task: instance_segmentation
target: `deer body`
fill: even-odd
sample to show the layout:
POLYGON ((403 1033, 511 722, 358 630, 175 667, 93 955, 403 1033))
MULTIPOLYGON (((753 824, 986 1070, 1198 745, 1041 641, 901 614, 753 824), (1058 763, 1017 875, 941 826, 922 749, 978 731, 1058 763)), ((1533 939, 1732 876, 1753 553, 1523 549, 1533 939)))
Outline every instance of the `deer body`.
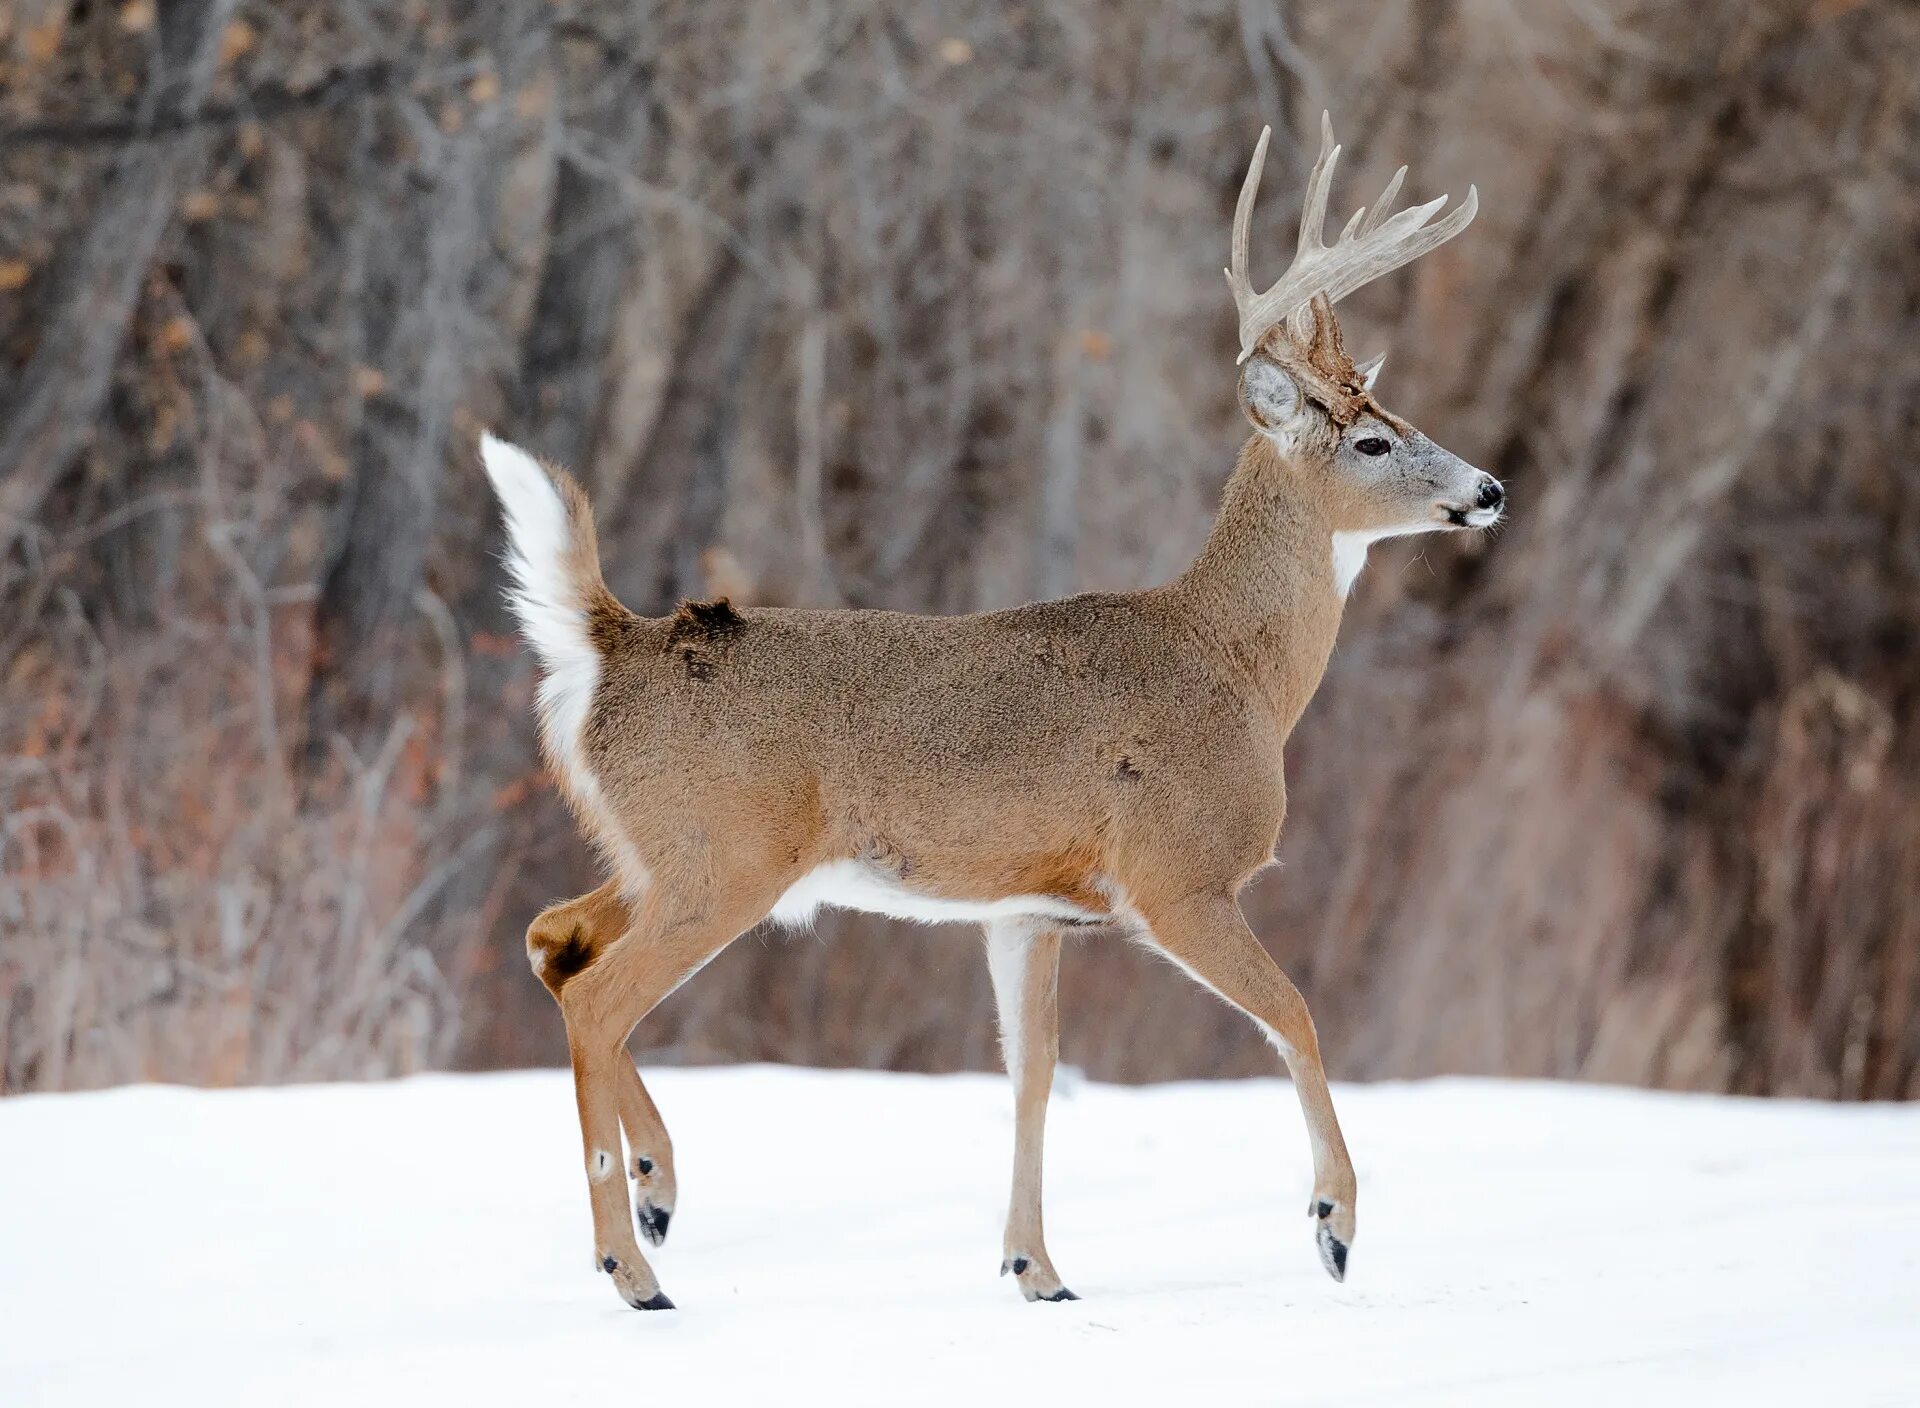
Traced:
POLYGON ((1240 398, 1257 432, 1242 451, 1206 549, 1177 581, 1141 592, 1082 596, 961 618, 685 604, 672 618, 644 619, 617 603, 602 583, 587 498, 568 477, 489 437, 482 454, 509 521, 518 615, 544 666, 541 741, 564 792, 613 873, 599 891, 545 911, 528 930, 529 960, 563 1008, 575 1073, 599 1264, 633 1306, 668 1307, 633 1237, 662 1240, 677 1196, 667 1133, 623 1047, 635 1022, 735 937, 764 919, 804 924, 822 904, 983 927, 1016 1105, 1015 1177, 1002 1257, 1028 1299, 1070 1299, 1044 1247, 1040 1213, 1041 1125, 1057 1047, 1056 973, 1062 931, 1107 928, 1153 947, 1260 1025, 1292 1069, 1312 1142, 1318 1243, 1328 1271, 1341 1278, 1354 1230, 1355 1183, 1304 1002, 1246 927, 1235 896, 1271 858, 1285 812, 1283 745, 1325 672, 1346 594, 1370 540, 1395 533, 1491 522, 1486 476, 1448 455, 1370 401, 1371 379, 1344 360, 1323 298, 1308 342, 1286 319, 1293 305, 1261 294, 1270 325, 1252 335, 1240 398), (623 1127, 637 1196, 631 1218, 619 1171, 623 1127))
POLYGON ((1281 746, 1323 665, 1339 613, 1329 552, 1322 573, 1265 607, 1233 598, 1255 584, 1205 580, 1134 594, 1087 596, 969 617, 719 608, 723 623, 710 631, 683 618, 625 621, 606 664, 583 750, 626 843, 645 857, 673 848, 690 818, 676 802, 690 776, 702 780, 692 810, 703 814, 717 792, 764 816, 803 892, 814 874, 856 864, 895 891, 953 903, 1005 903, 1008 896, 1041 896, 1033 912, 1067 920, 1111 917, 1113 883, 1160 865, 1169 829, 1205 828, 1210 850, 1228 852, 1241 877, 1267 859, 1282 816, 1281 746), (1314 680, 1294 669, 1304 655, 1314 680))

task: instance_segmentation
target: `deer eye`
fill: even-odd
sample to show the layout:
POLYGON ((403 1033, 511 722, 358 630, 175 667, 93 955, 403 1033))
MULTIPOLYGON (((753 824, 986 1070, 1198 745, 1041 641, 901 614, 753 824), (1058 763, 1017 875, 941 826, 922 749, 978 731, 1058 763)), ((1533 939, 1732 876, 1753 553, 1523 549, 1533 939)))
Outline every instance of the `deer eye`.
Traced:
POLYGON ((1388 441, 1379 437, 1369 436, 1356 441, 1354 447, 1359 453, 1370 456, 1379 456, 1388 453, 1391 447, 1388 441))

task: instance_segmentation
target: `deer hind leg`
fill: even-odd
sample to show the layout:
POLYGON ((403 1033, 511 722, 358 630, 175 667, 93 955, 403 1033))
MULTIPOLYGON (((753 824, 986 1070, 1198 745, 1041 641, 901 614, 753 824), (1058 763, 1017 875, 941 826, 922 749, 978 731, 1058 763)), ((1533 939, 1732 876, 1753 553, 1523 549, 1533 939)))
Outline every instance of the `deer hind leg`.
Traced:
POLYGON ((1240 1009, 1266 1032, 1289 1068, 1306 1121, 1314 1160, 1314 1189, 1308 1212, 1316 1221, 1316 1240, 1325 1269, 1337 1280, 1344 1280, 1348 1251, 1355 1234, 1356 1179, 1332 1103, 1310 1013, 1298 991, 1255 938, 1231 895, 1194 897, 1155 909, 1141 906, 1149 931, 1146 939, 1207 988, 1240 1009))
POLYGON ((608 1050, 604 1027, 599 1024, 577 1023, 569 1017, 568 1033, 594 1228, 594 1260, 596 1268, 610 1275, 622 1300, 638 1310, 674 1309, 634 1239, 634 1226, 619 1175, 621 1160, 617 1097, 620 1062, 627 1060, 623 1050, 608 1050))
MULTIPOLYGON (((546 909, 531 925, 526 940, 531 965, 558 1001, 567 981, 587 966, 632 925, 632 912, 611 880, 591 893, 546 909)), ((618 1071, 620 1121, 626 1137, 629 1173, 634 1183, 634 1215, 642 1235, 654 1246, 662 1245, 677 1198, 677 1183, 670 1136, 638 1072, 629 1059, 618 1071)))
POLYGON ((987 953, 1000 1024, 1005 1062, 1014 1087, 1016 1107, 1014 1164, 1011 1194, 1003 1242, 1002 1274, 1012 1271, 1026 1300, 1064 1301, 1078 1299, 1061 1281, 1045 1248, 1042 1217, 1042 1172, 1045 1115, 1058 1054, 1057 984, 1061 940, 1059 933, 1025 920, 991 922, 985 928, 987 953))
POLYGON ((566 1021, 593 1218, 595 1265, 611 1276, 622 1299, 637 1309, 672 1309, 638 1247, 620 1173, 621 1098, 633 1066, 624 1046, 634 1026, 659 1002, 767 911, 780 888, 746 899, 735 893, 726 904, 713 902, 714 884, 698 885, 701 901, 681 901, 666 895, 666 886, 658 883, 632 912, 629 927, 562 982, 557 995, 566 1021))
POLYGON ((661 1117, 630 1057, 618 1063, 620 1121, 627 1141, 629 1174, 634 1184, 634 1215, 642 1236, 655 1247, 663 1245, 678 1196, 671 1141, 661 1117))

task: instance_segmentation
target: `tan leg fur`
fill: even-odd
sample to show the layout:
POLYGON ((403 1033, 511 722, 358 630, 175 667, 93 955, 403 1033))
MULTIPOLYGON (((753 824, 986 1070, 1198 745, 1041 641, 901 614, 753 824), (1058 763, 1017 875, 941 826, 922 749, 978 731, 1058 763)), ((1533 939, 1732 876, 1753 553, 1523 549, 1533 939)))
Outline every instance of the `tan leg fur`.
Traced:
POLYGON ((1317 1219, 1316 1237, 1323 1264, 1334 1279, 1344 1279, 1347 1254, 1355 1233, 1356 1178, 1333 1106, 1311 1015, 1299 992, 1253 935, 1232 893, 1196 897, 1142 910, 1148 933, 1142 937, 1205 986, 1247 1014, 1278 1048, 1290 1071, 1308 1128, 1314 1163, 1314 1189, 1308 1212, 1317 1219))
POLYGON ((778 890, 746 883, 723 889, 710 883, 682 888, 707 902, 674 902, 665 887, 654 888, 636 905, 626 904, 612 884, 544 912, 529 931, 528 948, 532 965, 559 1001, 566 1023, 593 1218, 595 1266, 610 1275, 624 1301, 638 1309, 672 1308, 636 1242, 634 1221, 655 1245, 663 1240, 676 1189, 665 1129, 624 1046, 634 1026, 670 992, 766 912, 778 890), (632 1150, 638 1208, 629 1209, 622 1180, 622 1125, 632 1150))

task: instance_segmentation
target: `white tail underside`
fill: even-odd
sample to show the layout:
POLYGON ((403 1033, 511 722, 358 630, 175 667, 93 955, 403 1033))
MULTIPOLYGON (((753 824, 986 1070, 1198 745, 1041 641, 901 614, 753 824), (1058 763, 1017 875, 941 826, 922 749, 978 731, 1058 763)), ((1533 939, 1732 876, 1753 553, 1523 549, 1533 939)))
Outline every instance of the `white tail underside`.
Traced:
POLYGON ((509 543, 507 564, 515 586, 508 593, 509 604, 543 667, 538 699, 541 728, 549 751, 575 800, 597 819, 602 839, 617 847, 628 864, 627 880, 634 885, 644 882, 646 868, 623 842, 604 806, 598 783, 583 754, 581 733, 600 681, 600 657, 588 634, 584 607, 566 562, 571 539, 566 506, 549 475, 530 454, 487 433, 481 439, 482 462, 503 508, 509 543))
POLYGON ((569 537, 565 504, 544 469, 524 451, 489 434, 480 441, 483 463, 503 508, 509 539, 508 567, 515 584, 507 599, 544 668, 540 699, 542 720, 556 749, 570 752, 598 684, 600 660, 587 634, 584 613, 565 566, 569 537))

